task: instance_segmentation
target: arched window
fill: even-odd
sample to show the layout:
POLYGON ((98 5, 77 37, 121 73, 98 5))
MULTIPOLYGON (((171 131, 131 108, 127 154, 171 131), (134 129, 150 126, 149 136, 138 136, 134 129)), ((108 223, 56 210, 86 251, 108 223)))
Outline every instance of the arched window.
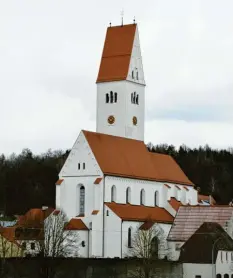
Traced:
POLYGON ((107 92, 106 97, 106 103, 109 103, 109 94, 107 92))
POLYGON ((224 274, 224 278, 229 278, 229 274, 224 274))
POLYGON ((84 214, 85 206, 85 190, 84 186, 81 186, 80 189, 80 196, 79 201, 80 199, 79 206, 79 212, 80 214, 84 214))
POLYGON ((154 206, 158 206, 159 200, 158 201, 159 197, 159 194, 157 190, 154 195, 154 206))
POLYGON ((139 95, 137 93, 136 100, 136 104, 139 104, 139 95))
POLYGON ((116 188, 114 184, 111 189, 111 202, 116 202, 116 188))
POLYGON ((126 203, 130 203, 131 201, 131 190, 129 186, 126 191, 126 203))
POLYGON ((159 243, 159 241, 157 237, 155 236, 156 237, 152 238, 151 243, 151 254, 153 258, 158 258, 158 253, 159 247, 158 249, 159 243))
POLYGON ((131 228, 128 228, 128 248, 131 248, 132 246, 132 235, 131 228))
POLYGON ((117 93, 115 91, 114 96, 114 101, 116 104, 117 100, 117 93))
POLYGON ((217 274, 216 277, 217 278, 221 278, 223 276, 221 274, 217 274))
POLYGON ((141 205, 145 205, 145 191, 143 188, 140 193, 140 203, 141 205))
POLYGON ((110 91, 110 102, 113 103, 113 93, 114 92, 110 91))

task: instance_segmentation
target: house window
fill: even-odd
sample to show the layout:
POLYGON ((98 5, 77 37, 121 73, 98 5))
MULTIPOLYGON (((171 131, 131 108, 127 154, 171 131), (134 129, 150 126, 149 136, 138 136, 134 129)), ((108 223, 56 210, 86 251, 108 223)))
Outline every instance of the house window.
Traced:
POLYGON ((106 211, 106 216, 109 216, 109 210, 106 211))
POLYGON ((114 101, 116 104, 117 100, 117 93, 115 91, 114 96, 114 101))
POLYGON ((79 212, 80 214, 84 214, 85 206, 85 190, 84 186, 81 186, 80 189, 80 199, 79 197, 80 203, 79 212))
POLYGON ((132 79, 134 79, 134 70, 132 70, 132 79))
POLYGON ((153 257, 154 258, 158 258, 159 242, 158 238, 156 236, 152 238, 151 243, 151 254, 153 257))
POLYGON ((35 243, 33 241, 31 244, 31 250, 35 250, 35 243))
POLYGON ((83 168, 85 171, 85 163, 83 163, 83 168))
POLYGON ((111 91, 110 94, 110 102, 113 103, 114 102, 113 95, 113 91, 111 91))
POLYGON ((111 202, 116 202, 116 188, 114 184, 111 189, 111 202))
POLYGON ((139 104, 139 95, 137 93, 136 98, 136 104, 139 104))
POLYGON ((136 79, 139 80, 138 70, 136 73, 136 79))
POLYGON ((126 203, 130 203, 131 201, 131 190, 129 186, 126 191, 126 203))
POLYGON ((80 170, 80 163, 78 163, 78 170, 80 170))
POLYGON ((154 195, 154 206, 158 206, 158 194, 159 194, 157 190, 154 195))
POLYGON ((132 246, 132 239, 131 228, 128 228, 128 248, 131 248, 132 246))
POLYGON ((107 92, 106 97, 106 103, 109 103, 110 98, 109 100, 109 94, 107 92))
POLYGON ((145 205, 145 191, 143 188, 140 193, 140 203, 141 205, 145 205))
POLYGON ((23 242, 22 244, 22 248, 25 249, 26 249, 26 242, 23 242))

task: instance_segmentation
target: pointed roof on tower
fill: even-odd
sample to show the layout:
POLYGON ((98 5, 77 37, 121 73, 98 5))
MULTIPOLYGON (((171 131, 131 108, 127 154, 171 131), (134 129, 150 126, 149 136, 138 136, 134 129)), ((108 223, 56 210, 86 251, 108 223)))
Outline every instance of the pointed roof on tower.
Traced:
POLYGON ((97 80, 96 83, 114 81, 126 80, 129 71, 131 55, 133 50, 133 46, 137 25, 135 24, 130 24, 128 25, 116 26, 112 27, 108 27, 107 30, 104 46, 97 80))

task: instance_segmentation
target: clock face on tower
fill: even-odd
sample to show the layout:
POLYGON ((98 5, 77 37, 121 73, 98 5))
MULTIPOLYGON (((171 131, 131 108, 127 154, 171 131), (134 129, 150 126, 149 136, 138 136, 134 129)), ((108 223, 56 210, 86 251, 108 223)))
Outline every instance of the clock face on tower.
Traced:
POLYGON ((137 117, 135 115, 132 120, 133 121, 133 125, 137 125, 137 117))
POLYGON ((108 123, 110 124, 114 124, 115 120, 115 117, 112 115, 108 117, 108 123))

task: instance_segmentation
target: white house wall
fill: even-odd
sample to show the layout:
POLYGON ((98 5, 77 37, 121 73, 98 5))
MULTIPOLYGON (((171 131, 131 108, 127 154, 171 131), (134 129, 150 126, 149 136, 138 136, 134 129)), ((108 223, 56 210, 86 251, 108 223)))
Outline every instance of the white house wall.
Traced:
POLYGON ((202 278, 213 278, 212 273, 212 265, 210 264, 200 264, 184 263, 183 266, 183 278, 196 278, 198 274, 202 278))

